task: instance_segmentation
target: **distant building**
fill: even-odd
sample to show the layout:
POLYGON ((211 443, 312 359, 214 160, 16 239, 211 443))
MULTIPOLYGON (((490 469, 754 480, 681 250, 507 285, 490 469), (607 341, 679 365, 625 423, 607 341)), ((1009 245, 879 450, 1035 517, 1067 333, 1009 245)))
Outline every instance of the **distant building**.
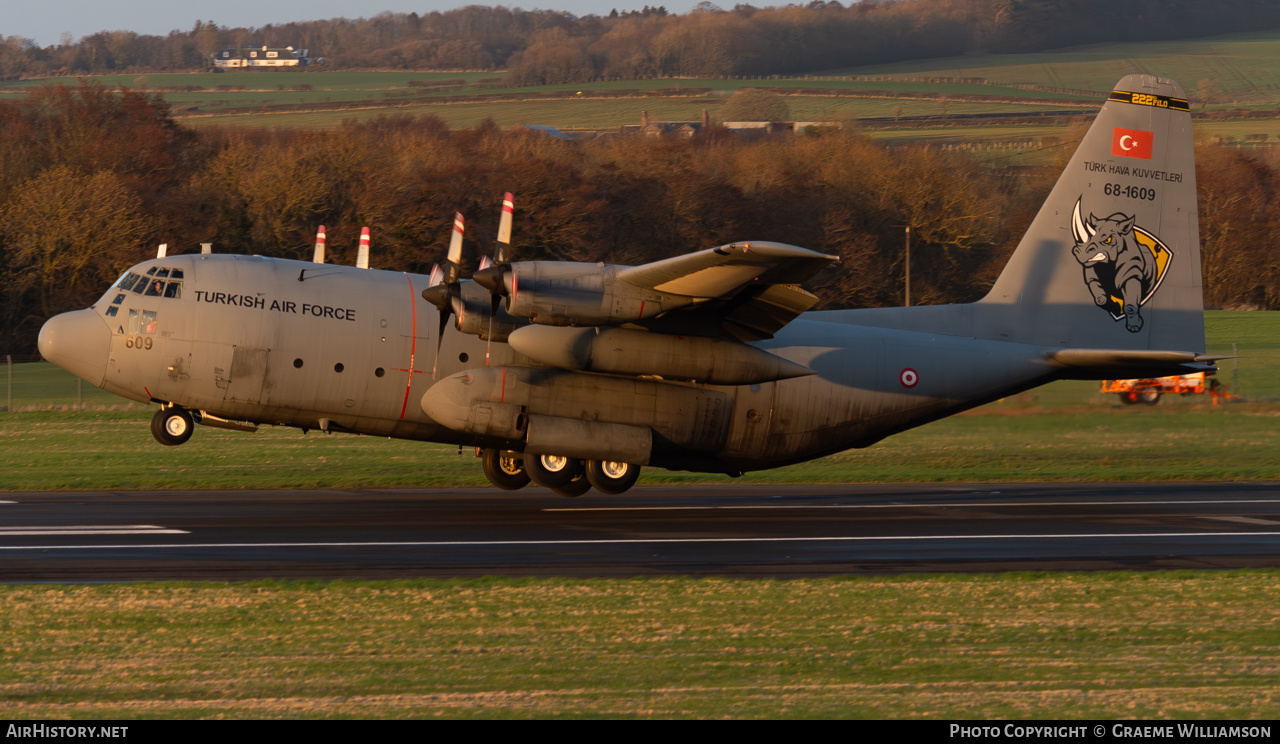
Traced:
POLYGON ((324 58, 311 59, 307 49, 299 50, 291 46, 283 48, 272 48, 265 46, 247 46, 241 49, 225 48, 210 55, 211 65, 216 68, 260 68, 293 67, 322 63, 324 58))
POLYGON ((709 118, 706 110, 702 111, 701 121, 683 121, 673 122, 651 121, 647 111, 642 111, 642 121, 638 128, 633 125, 625 125, 618 130, 620 134, 637 133, 653 137, 690 138, 709 127, 709 118))

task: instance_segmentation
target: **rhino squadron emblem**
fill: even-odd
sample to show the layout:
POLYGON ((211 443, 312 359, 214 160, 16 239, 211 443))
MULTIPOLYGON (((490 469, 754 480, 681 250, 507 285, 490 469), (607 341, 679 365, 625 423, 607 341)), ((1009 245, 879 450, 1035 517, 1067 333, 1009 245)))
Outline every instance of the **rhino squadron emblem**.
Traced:
POLYGON ((1109 313, 1115 321, 1124 320, 1126 329, 1134 334, 1145 325, 1140 310, 1157 290, 1166 275, 1173 253, 1159 238, 1135 224, 1136 216, 1117 212, 1105 218, 1099 218, 1091 214, 1084 220, 1081 215, 1081 198, 1078 198, 1072 216, 1072 230, 1076 243, 1071 252, 1083 268, 1083 277, 1096 305, 1109 313))

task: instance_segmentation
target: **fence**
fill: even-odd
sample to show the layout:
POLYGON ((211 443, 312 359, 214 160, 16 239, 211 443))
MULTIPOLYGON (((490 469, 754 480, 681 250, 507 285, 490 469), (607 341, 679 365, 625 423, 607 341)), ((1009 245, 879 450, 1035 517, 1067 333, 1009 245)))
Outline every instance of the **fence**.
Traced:
POLYGON ((39 357, 5 355, 0 364, 0 374, 3 378, 4 397, 2 410, 6 412, 60 410, 122 410, 139 409, 141 405, 102 390, 47 362, 37 361, 39 357))

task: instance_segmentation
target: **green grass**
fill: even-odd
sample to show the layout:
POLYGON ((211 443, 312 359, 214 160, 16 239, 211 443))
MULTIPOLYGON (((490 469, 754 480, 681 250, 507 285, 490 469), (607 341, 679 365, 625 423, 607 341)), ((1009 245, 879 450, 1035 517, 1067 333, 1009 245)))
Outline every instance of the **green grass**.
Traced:
POLYGON ((1121 76, 1132 73, 1148 73, 1177 79, 1191 94, 1203 79, 1217 80, 1226 104, 1275 106, 1280 99, 1280 32, 1269 31, 1212 38, 1174 41, 1101 44, 1033 54, 983 55, 917 61, 833 71, 838 74, 885 75, 908 77, 980 77, 1004 83, 1028 83, 1060 88, 1094 90, 1106 93, 1121 76))
MULTIPOLYGON (((937 422, 897 435, 873 446, 783 468, 749 473, 734 483, 839 483, 1212 480, 1280 480, 1280 428, 1274 424, 1280 412, 1275 406, 1166 404, 1158 408, 1126 407, 1109 400, 1060 412, 1013 402, 937 422)), ((250 488, 358 488, 488 486, 471 449, 407 441, 269 428, 250 434, 200 427, 190 443, 169 449, 154 441, 149 431, 150 412, 18 412, 0 417, 0 491, 63 490, 250 488)), ((639 484, 730 483, 724 476, 646 469, 639 484)))
POLYGON ((309 718, 438 717, 531 718, 565 717, 1037 719, 1275 719, 1280 713, 1279 571, 1132 574, 1023 574, 770 581, 725 579, 258 582, 229 585, 172 583, 93 586, 1 586, 0 715, 9 718, 309 718))

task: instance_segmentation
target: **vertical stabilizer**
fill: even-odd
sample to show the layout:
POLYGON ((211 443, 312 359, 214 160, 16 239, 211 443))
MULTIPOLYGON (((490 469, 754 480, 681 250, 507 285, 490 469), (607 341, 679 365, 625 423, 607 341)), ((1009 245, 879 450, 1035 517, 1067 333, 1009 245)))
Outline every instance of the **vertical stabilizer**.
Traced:
POLYGON ((988 296, 980 304, 992 310, 1001 309, 1000 336, 1008 340, 1050 346, 1136 350, 1204 351, 1203 309, 1192 130, 1189 109, 1183 89, 1173 80, 1147 75, 1129 75, 1119 81, 988 296))

